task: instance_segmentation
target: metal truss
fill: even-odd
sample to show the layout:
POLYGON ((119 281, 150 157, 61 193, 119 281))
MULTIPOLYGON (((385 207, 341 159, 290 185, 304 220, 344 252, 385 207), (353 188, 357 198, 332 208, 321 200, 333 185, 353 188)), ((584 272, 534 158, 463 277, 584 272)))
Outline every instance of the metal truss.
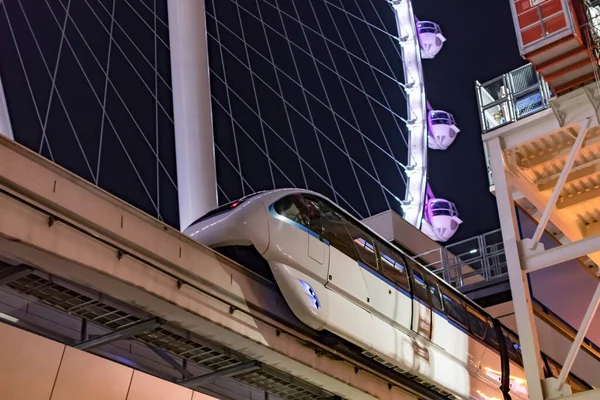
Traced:
MULTIPOLYGON (((35 326, 14 324, 20 327, 65 343, 79 349, 93 352, 118 361, 119 356, 112 351, 109 345, 119 341, 136 342, 149 349, 176 371, 170 376, 160 376, 166 379, 175 381, 183 386, 197 389, 224 378, 230 378, 281 399, 298 400, 313 400, 335 397, 332 393, 295 378, 210 341, 166 323, 162 320, 108 298, 100 294, 24 265, 13 266, 0 262, 0 284, 20 296, 24 296, 53 310, 81 319, 80 340, 74 342, 72 338, 62 336, 55 332, 47 332, 35 326), (93 328, 101 328, 108 333, 89 337, 93 328), (191 371, 193 365, 207 372, 195 375, 191 371), (182 379, 172 379, 179 374, 182 379)), ((158 373, 142 364, 135 367, 153 375, 158 373)))
MULTIPOLYGON (((576 159, 588 135, 590 127, 590 118, 585 118, 574 124, 578 132, 571 142, 571 146, 562 170, 557 178, 552 192, 543 208, 538 205, 538 209, 543 209, 538 226, 532 238, 526 238, 521 240, 515 215, 514 196, 517 191, 523 194, 522 185, 511 169, 511 161, 507 159, 507 153, 504 138, 496 135, 485 138, 497 201, 510 283, 530 399, 542 399, 567 398, 571 396, 571 389, 565 382, 583 342, 593 317, 600 304, 600 283, 597 288, 558 376, 544 379, 539 346, 528 282, 528 273, 589 254, 600 250, 600 235, 574 241, 546 251, 540 240, 556 208, 557 201, 572 170, 576 159)), ((571 398, 583 399, 597 399, 600 395, 600 388, 577 394, 571 398)))

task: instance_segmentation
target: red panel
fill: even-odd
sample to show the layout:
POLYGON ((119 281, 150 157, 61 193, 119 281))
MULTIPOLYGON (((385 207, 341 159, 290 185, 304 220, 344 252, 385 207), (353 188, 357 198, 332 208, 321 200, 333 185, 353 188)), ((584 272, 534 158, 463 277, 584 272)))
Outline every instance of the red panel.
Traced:
POLYGON ((561 14, 544 21, 546 32, 547 35, 551 34, 565 28, 567 26, 567 22, 564 14, 561 14))
POLYGON ((564 12, 560 0, 552 0, 544 3, 539 7, 541 10, 542 18, 546 18, 552 15, 560 12, 564 12))
POLYGON ((527 29, 522 31, 521 33, 523 45, 527 45, 535 41, 540 39, 544 36, 543 33, 541 24, 537 24, 527 29))
POLYGON ((531 7, 531 5, 530 0, 516 0, 515 3, 515 7, 517 15, 518 15, 530 9, 531 7))
POLYGON ((520 29, 523 29, 529 26, 540 22, 539 14, 537 9, 530 9, 530 10, 519 15, 518 18, 520 29))

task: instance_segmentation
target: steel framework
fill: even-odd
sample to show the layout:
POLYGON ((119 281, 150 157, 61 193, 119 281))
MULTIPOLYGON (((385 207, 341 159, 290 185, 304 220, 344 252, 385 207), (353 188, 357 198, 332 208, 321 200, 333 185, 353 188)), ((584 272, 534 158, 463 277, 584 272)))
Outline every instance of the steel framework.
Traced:
MULTIPOLYGON (((565 380, 580 349, 593 317, 600 303, 600 285, 596 289, 558 377, 544 378, 528 280, 528 273, 596 252, 600 249, 600 236, 577 237, 571 232, 570 243, 548 250, 539 241, 550 220, 561 226, 560 221, 553 220, 559 202, 564 198, 565 183, 574 181, 573 166, 582 164, 582 150, 593 135, 591 131, 597 124, 595 110, 589 110, 589 104, 580 104, 577 111, 570 109, 564 122, 556 121, 548 133, 548 125, 543 124, 545 118, 555 118, 553 114, 541 115, 537 121, 531 120, 528 129, 518 126, 513 129, 507 127, 484 135, 483 139, 487 150, 488 160, 498 207, 509 278, 530 398, 535 399, 573 398, 582 399, 597 399, 600 394, 598 389, 571 396, 571 391, 565 380), (565 135, 569 150, 551 151, 546 162, 559 158, 562 168, 554 179, 555 183, 551 193, 540 194, 529 188, 524 169, 518 167, 517 149, 535 140, 543 140, 552 144, 552 135, 565 135), (537 206, 539 218, 538 228, 531 238, 520 238, 516 219, 514 202, 517 196, 524 196, 537 206), (576 122, 568 118, 580 117, 576 122)), ((546 189, 535 185, 540 190, 546 189)))

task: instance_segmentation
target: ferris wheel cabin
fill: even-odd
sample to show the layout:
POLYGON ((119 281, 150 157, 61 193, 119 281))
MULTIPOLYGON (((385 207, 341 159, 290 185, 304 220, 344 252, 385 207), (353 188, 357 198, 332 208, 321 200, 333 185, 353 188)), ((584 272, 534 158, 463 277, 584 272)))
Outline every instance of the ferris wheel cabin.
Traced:
POLYGON ((429 135, 428 148, 435 150, 446 150, 454 141, 460 130, 456 125, 455 117, 450 113, 440 110, 430 110, 428 113, 428 121, 429 135))
POLYGON ((443 35, 440 26, 436 23, 429 21, 417 21, 417 30, 422 52, 422 58, 429 59, 433 59, 441 50, 446 39, 443 35))
POLYGON ((441 242, 445 242, 451 238, 457 231, 462 221, 458 216, 458 212, 454 203, 444 199, 438 198, 430 198, 425 207, 421 231, 432 239, 441 242))

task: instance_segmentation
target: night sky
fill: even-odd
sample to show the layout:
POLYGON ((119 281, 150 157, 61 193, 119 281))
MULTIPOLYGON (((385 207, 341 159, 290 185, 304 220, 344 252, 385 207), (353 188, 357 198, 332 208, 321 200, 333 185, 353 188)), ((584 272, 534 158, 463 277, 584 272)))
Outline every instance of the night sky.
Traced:
POLYGON ((527 63, 519 54, 508 0, 483 2, 474 0, 463 0, 454 2, 435 0, 420 0, 412 2, 419 19, 429 19, 440 23, 447 41, 443 49, 434 60, 423 60, 428 99, 434 108, 445 109, 454 114, 461 132, 451 148, 444 152, 429 152, 429 174, 436 196, 449 198, 456 203, 463 223, 452 241, 458 240, 499 228, 495 197, 489 193, 475 92, 475 80, 483 83, 527 63))
MULTIPOLYGON (((384 32, 394 32, 393 14, 384 0, 318 0, 304 1, 274 0, 206 0, 220 203, 257 190, 291 186, 306 187, 324 194, 361 218, 391 208, 399 212, 397 197, 403 196, 402 173, 394 161, 407 162, 399 118, 385 109, 386 105, 405 114, 404 94, 384 75, 403 75, 396 45, 384 32), (382 30, 372 30, 342 10, 361 15, 382 30), (367 67, 359 58, 368 58, 372 65, 367 67)), ((16 140, 169 224, 178 228, 168 41, 167 12, 164 0, 54 0, 47 2, 3 2, 0 8, 0 67, 16 140)), ((454 201, 464 222, 453 241, 499 228, 494 197, 489 194, 474 87, 475 79, 483 82, 524 64, 518 53, 508 1, 496 1, 482 6, 480 1, 415 0, 413 5, 418 19, 438 22, 448 40, 435 60, 423 60, 428 99, 433 107, 454 113, 462 133, 446 152, 429 151, 429 176, 435 195, 454 201)))

